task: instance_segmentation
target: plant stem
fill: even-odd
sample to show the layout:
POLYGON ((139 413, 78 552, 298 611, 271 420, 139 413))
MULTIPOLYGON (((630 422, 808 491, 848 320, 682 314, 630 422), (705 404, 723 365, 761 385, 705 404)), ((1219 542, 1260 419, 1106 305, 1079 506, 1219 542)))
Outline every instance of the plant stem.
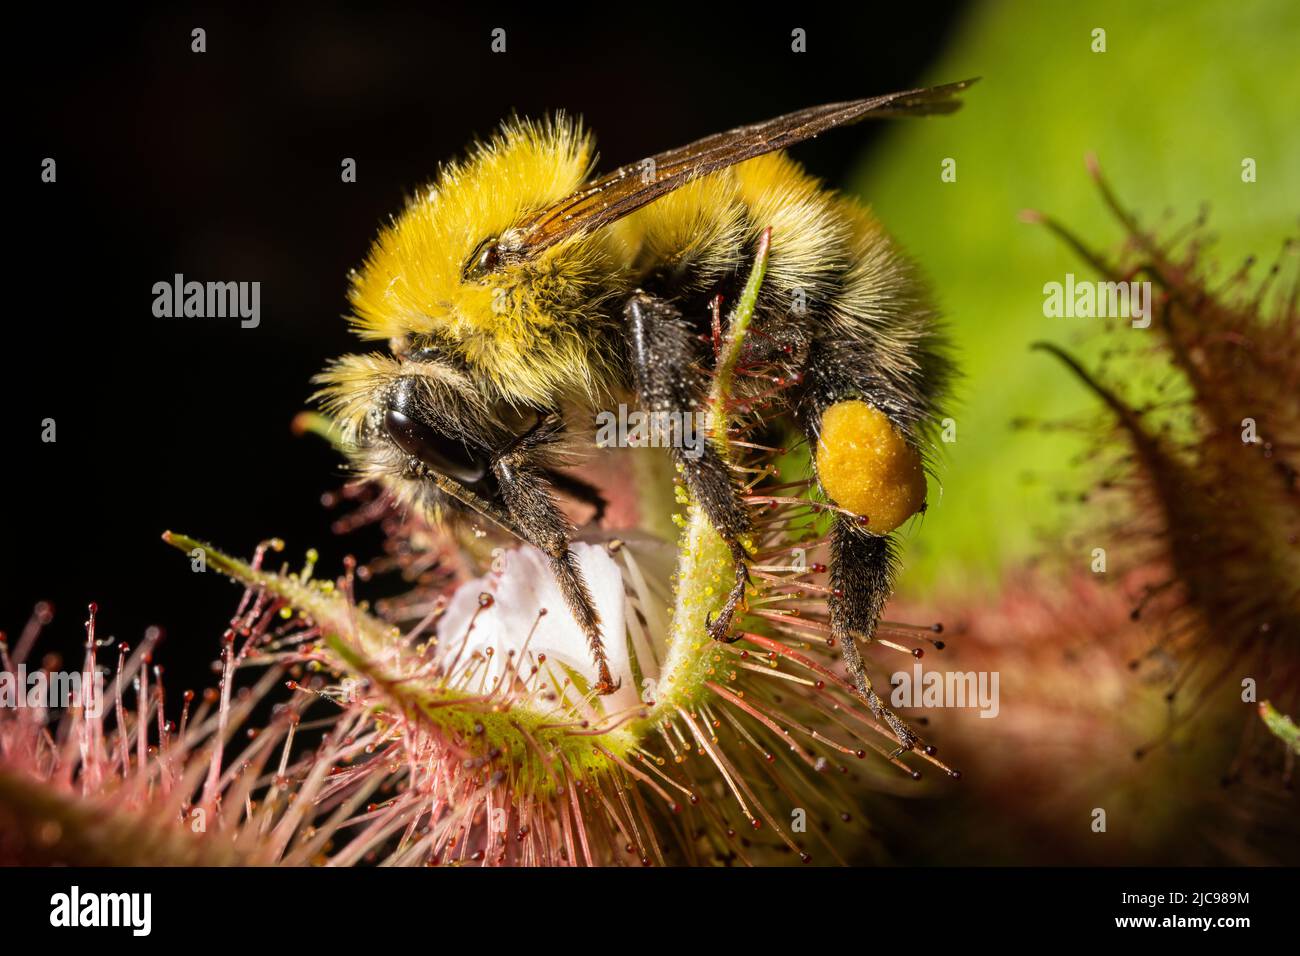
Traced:
MULTIPOLYGON (((719 606, 734 575, 734 561, 729 548, 714 528, 698 502, 691 502, 680 540, 675 603, 664 668, 658 684, 658 698, 646 722, 655 723, 681 706, 691 706, 704 691, 704 685, 719 655, 706 630, 706 617, 719 606)), ((708 432, 724 461, 729 461, 728 435, 731 422, 729 410, 734 374, 751 321, 768 264, 771 232, 770 226, 760 237, 751 271, 730 320, 705 410, 708 432)))

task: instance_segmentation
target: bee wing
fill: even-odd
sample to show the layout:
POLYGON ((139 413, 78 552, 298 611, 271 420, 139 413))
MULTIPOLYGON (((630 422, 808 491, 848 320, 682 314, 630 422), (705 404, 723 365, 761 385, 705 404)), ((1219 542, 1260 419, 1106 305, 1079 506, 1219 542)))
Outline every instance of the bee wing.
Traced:
POLYGON ((619 168, 540 212, 500 238, 496 244, 494 262, 504 264, 526 261, 559 242, 599 229, 701 176, 814 137, 822 132, 867 118, 942 114, 954 111, 962 105, 956 95, 973 84, 978 78, 949 84, 812 107, 769 120, 709 136, 692 143, 619 168))

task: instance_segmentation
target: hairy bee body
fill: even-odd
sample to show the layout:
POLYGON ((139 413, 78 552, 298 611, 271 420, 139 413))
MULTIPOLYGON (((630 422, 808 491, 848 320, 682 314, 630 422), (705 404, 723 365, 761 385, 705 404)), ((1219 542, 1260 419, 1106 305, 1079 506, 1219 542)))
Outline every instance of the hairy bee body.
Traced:
MULTIPOLYGON (((554 249, 535 262, 487 282, 465 282, 461 267, 485 236, 500 235, 525 209, 541 207, 579 189, 589 176, 593 145, 578 125, 559 117, 550 123, 509 123, 493 141, 476 148, 466 162, 448 166, 439 181, 411 199, 402 215, 383 230, 365 264, 352 278, 353 324, 363 338, 386 340, 400 356, 433 342, 457 358, 486 386, 485 404, 548 409, 563 406, 595 407, 630 387, 621 310, 629 292, 644 287, 673 300, 701 333, 708 329, 708 300, 735 291, 763 229, 772 228, 771 250, 755 341, 779 346, 771 357, 796 374, 816 342, 853 348, 854 369, 825 369, 826 387, 851 393, 854 381, 870 378, 883 401, 911 427, 923 425, 942 391, 944 368, 935 317, 913 268, 870 214, 854 201, 825 189, 784 153, 770 154, 699 178, 605 229, 554 249)), ((349 369, 366 385, 383 366, 375 356, 370 363, 349 369)), ((340 396, 348 383, 340 381, 329 397, 340 396)))
MULTIPOLYGON (((910 428, 924 427, 944 392, 948 369, 936 316, 921 280, 875 218, 855 201, 826 189, 784 153, 773 153, 708 176, 630 217, 639 254, 633 261, 636 284, 673 299, 703 332, 707 329, 707 301, 715 292, 734 299, 762 231, 772 228, 768 265, 750 344, 755 359, 783 366, 787 380, 811 371, 808 389, 824 390, 818 397, 833 401, 869 386, 874 398, 910 428)), ((789 393, 798 401, 808 390, 796 388, 789 393)))
MULTIPOLYGON (((858 520, 838 520, 832 544, 838 595, 831 600, 832 623, 854 678, 874 710, 879 707, 852 646, 854 634, 870 636, 888 591, 893 555, 888 534, 925 501, 922 444, 949 375, 936 318, 916 272, 867 210, 819 184, 782 151, 782 147, 868 115, 921 115, 954 110, 963 83, 817 107, 711 137, 593 180, 594 143, 578 124, 561 115, 544 122, 512 121, 460 162, 449 164, 380 234, 351 284, 354 329, 364 338, 386 342, 389 350, 342 357, 320 376, 324 404, 336 419, 359 474, 385 483, 399 499, 441 517, 444 506, 481 515, 548 554, 574 617, 589 635, 603 693, 610 690, 598 620, 568 545, 571 529, 553 501, 555 492, 598 497, 594 488, 559 470, 554 448, 564 433, 583 439, 594 433, 593 412, 629 395, 649 411, 687 412, 698 405, 709 364, 710 301, 735 296, 763 235, 770 229, 766 274, 742 359, 782 380, 791 421, 814 445, 813 467, 822 492, 858 520)), ((677 459, 687 484, 736 557, 737 580, 710 633, 726 640, 732 614, 743 594, 748 556, 740 542, 749 523, 724 460, 710 447, 698 459, 677 459)))

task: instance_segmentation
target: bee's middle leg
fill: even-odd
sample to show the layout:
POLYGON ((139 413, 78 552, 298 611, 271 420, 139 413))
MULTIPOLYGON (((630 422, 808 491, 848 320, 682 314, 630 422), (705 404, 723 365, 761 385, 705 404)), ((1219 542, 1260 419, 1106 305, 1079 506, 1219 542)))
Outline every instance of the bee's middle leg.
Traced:
MULTIPOLYGON (((693 329, 673 304, 639 290, 629 298, 624 310, 629 342, 629 360, 638 398, 647 413, 680 416, 693 415, 702 383, 694 369, 700 353, 693 329)), ((734 582, 720 611, 707 622, 710 636, 716 640, 728 641, 731 624, 749 582, 748 555, 740 540, 751 528, 749 515, 735 488, 726 462, 706 437, 701 436, 697 447, 686 448, 681 440, 672 441, 672 452, 690 493, 729 548, 735 563, 734 582)))

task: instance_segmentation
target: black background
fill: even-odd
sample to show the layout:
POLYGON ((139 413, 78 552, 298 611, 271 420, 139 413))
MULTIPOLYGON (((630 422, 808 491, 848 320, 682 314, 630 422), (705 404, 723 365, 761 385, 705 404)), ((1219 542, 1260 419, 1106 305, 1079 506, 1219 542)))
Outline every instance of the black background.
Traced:
POLYGON ((105 943, 135 952, 141 947, 175 948, 204 939, 210 946, 268 946, 254 935, 259 931, 291 944, 369 952, 386 942, 417 941, 435 947, 492 929, 508 945, 530 929, 551 930, 576 940, 621 941, 650 923, 666 943, 707 950, 705 920, 680 919, 667 927, 652 922, 664 899, 708 900, 728 909, 726 943, 740 951, 772 952, 775 930, 814 939, 823 950, 864 950, 881 941, 907 950, 957 952, 1053 946, 1065 937, 1076 944, 1162 941, 1176 952, 1232 952, 1251 940, 1280 940, 1293 928, 1294 870, 1275 868, 935 868, 895 867, 869 875, 813 867, 799 868, 793 890, 790 869, 551 868, 541 875, 529 869, 447 867, 415 871, 405 868, 298 868, 291 874, 272 868, 241 869, 236 891, 228 869, 122 869, 50 868, 25 870, 14 880, 0 870, 0 882, 13 913, 6 926, 6 943, 105 943), (151 892, 151 936, 137 939, 125 928, 51 928, 51 897, 76 885, 82 893, 151 892), (1250 927, 1150 928, 1116 925, 1117 918, 1176 918, 1248 918, 1250 927), (1197 894, 1247 894, 1247 903, 1191 905, 1197 894), (1184 895, 1183 904, 1124 903, 1124 894, 1168 897, 1176 892, 1184 895), (772 902, 755 912, 754 901, 772 902))
MULTIPOLYGON (((581 114, 596 132, 605 169, 725 128, 805 106, 918 85, 960 21, 961 5, 856 5, 818 16, 802 8, 709 15, 693 6, 618 5, 586 18, 504 12, 501 8, 352 11, 329 5, 270 12, 173 9, 156 15, 71 13, 49 4, 18 16, 8 12, 9 206, 3 372, 5 435, 0 629, 16 634, 38 599, 51 600, 58 613, 41 647, 75 650, 89 600, 100 603, 101 635, 136 642, 147 625, 162 625, 168 637, 156 658, 169 666, 172 687, 201 685, 238 592, 213 574, 200 578, 158 535, 171 527, 246 556, 260 539, 281 536, 295 565, 315 545, 329 574, 349 549, 365 554, 366 536, 334 538, 319 496, 342 483, 339 459, 322 441, 292 436, 289 423, 313 391, 309 379, 329 357, 358 348, 343 322, 347 271, 360 262, 379 223, 446 160, 513 110, 529 116, 560 107, 581 114), (152 286, 180 272, 189 280, 261 281, 262 325, 245 331, 236 319, 156 319, 152 286), (490 53, 490 30, 507 29, 508 53, 490 53), (790 52, 790 31, 807 29, 809 53, 790 52), (342 158, 357 159, 358 183, 340 182, 342 158), (41 183, 41 161, 56 158, 58 183, 41 183), (207 30, 207 53, 192 54, 190 30, 207 30), (44 418, 57 421, 57 443, 40 441, 44 418)), ((797 156, 834 185, 864 156, 883 129, 870 124, 799 147, 797 156)))

